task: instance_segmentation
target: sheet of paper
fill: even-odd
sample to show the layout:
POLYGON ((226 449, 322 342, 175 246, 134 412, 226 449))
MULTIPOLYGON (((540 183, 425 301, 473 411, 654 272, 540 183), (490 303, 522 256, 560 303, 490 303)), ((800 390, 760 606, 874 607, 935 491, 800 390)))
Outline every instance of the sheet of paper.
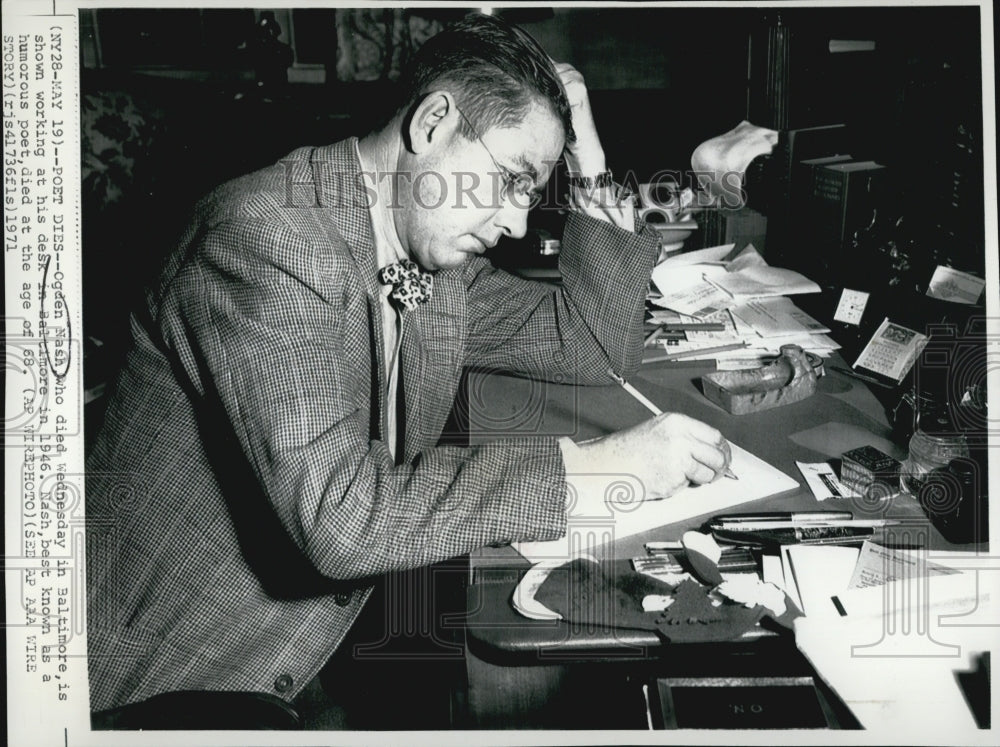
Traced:
MULTIPOLYGON (((728 350, 719 350, 719 348, 708 343, 690 343, 682 341, 674 345, 668 346, 661 349, 668 354, 683 353, 683 357, 678 360, 687 361, 714 361, 723 355, 727 356, 745 349, 741 347, 728 350)), ((661 357, 664 353, 657 349, 656 355, 661 357)), ((645 360, 655 362, 655 357, 645 360)), ((669 360, 662 357, 658 360, 669 360)))
POLYGON ((702 279, 690 285, 669 292, 661 291, 661 298, 651 300, 655 305, 677 311, 694 317, 699 320, 720 310, 725 309, 735 304, 734 299, 716 286, 706 280, 702 279))
POLYGON ((748 324, 740 317, 733 313, 734 306, 728 310, 736 332, 740 337, 745 339, 750 337, 754 337, 758 336, 753 327, 748 324))
POLYGON ((803 604, 802 611, 806 616, 817 616, 838 617, 840 613, 832 598, 848 588, 860 551, 853 547, 818 545, 794 545, 789 547, 788 556, 799 595, 803 604))
POLYGON ((929 610, 936 610, 935 614, 967 614, 977 609, 977 605, 989 602, 992 592, 988 584, 977 583, 977 571, 954 573, 943 573, 919 577, 904 576, 879 585, 845 589, 836 595, 839 604, 845 615, 881 617, 907 607, 913 607, 922 614, 929 610))
POLYGON ((774 296, 821 292, 819 286, 802 274, 792 270, 769 266, 751 244, 735 259, 726 264, 726 274, 717 277, 713 276, 710 280, 732 295, 746 297, 774 296))
MULTIPOLYGON (((792 344, 799 345, 803 350, 813 353, 821 357, 827 357, 841 346, 826 335, 804 335, 802 336, 764 339, 760 338, 749 338, 747 347, 740 350, 714 354, 705 357, 718 358, 723 357, 729 361, 746 360, 754 360, 763 361, 764 357, 771 359, 780 354, 781 345, 792 344)), ((673 347, 667 349, 673 351, 673 347)))
POLYGON ((949 267, 938 265, 932 277, 926 295, 943 300, 970 305, 976 304, 985 286, 985 280, 970 274, 949 267))
POLYGON ((859 325, 869 298, 869 293, 845 288, 842 292, 837 308, 834 314, 834 320, 855 326, 859 325))
MULTIPOLYGON (((689 329, 684 332, 684 339, 668 339, 660 338, 655 345, 666 353, 677 353, 700 350, 741 343, 745 338, 738 334, 731 316, 727 309, 705 316, 694 321, 705 323, 714 323, 722 325, 723 330, 711 331, 689 329)), ((718 353, 708 354, 708 357, 716 357, 718 353)), ((753 340, 757 339, 754 335, 753 340)))
POLYGON ((683 323, 694 323, 700 321, 696 318, 666 309, 653 309, 648 312, 649 321, 658 324, 683 323))
POLYGON ((790 339, 801 341, 795 343, 807 350, 815 351, 822 354, 823 351, 831 351, 840 349, 842 346, 826 334, 811 334, 811 335, 792 338, 790 339))
POLYGON ((891 322, 885 318, 854 364, 855 368, 861 367, 877 373, 899 382, 904 378, 929 339, 924 335, 891 322))
POLYGON ((710 247, 688 252, 673 255, 665 260, 660 266, 666 265, 670 268, 676 268, 682 266, 703 263, 720 262, 729 255, 735 246, 735 244, 726 244, 714 247, 710 247))
POLYGON ((797 466, 814 496, 819 502, 831 498, 843 498, 858 497, 856 493, 842 484, 828 462, 814 463, 807 463, 796 461, 797 466))
POLYGON ((700 320, 700 322, 721 324, 725 328, 719 331, 687 330, 686 335, 687 341, 709 343, 713 345, 721 345, 741 341, 742 337, 737 331, 729 310, 723 310, 707 316, 700 320))
POLYGON ((781 296, 769 298, 752 300, 731 308, 732 315, 738 318, 762 337, 772 337, 831 332, 828 328, 797 307, 791 299, 781 296))
POLYGON ((654 268, 651 278, 662 297, 650 299, 654 305, 701 319, 720 310, 728 308, 735 304, 735 300, 707 279, 709 275, 726 272, 721 267, 700 264, 673 266, 667 261, 654 268))
POLYGON ((766 583, 772 583, 785 592, 784 577, 781 564, 781 559, 778 555, 768 554, 761 555, 761 570, 762 580, 766 583))
POLYGON ((848 588, 853 589, 882 585, 904 577, 915 578, 925 576, 954 574, 960 571, 927 561, 924 553, 903 551, 884 547, 866 539, 863 545, 848 588))
POLYGON ((518 543, 513 546, 524 556, 533 561, 557 558, 571 558, 580 552, 592 552, 600 558, 597 548, 610 542, 689 518, 726 509, 736 505, 797 488, 797 481, 735 444, 731 443, 732 456, 731 469, 740 479, 721 478, 711 483, 685 488, 669 498, 661 500, 635 502, 635 491, 642 486, 627 487, 626 481, 613 474, 605 475, 606 494, 613 497, 607 504, 608 512, 603 516, 578 515, 572 508, 567 521, 568 531, 566 537, 546 542, 518 543), (622 503, 615 502, 615 495, 622 495, 622 503))
MULTIPOLYGON (((733 318, 726 309, 702 318, 692 316, 665 309, 658 308, 647 311, 648 322, 668 326, 675 324, 680 325, 703 324, 708 323, 721 324, 725 327, 725 331, 734 339, 740 339, 733 318)), ((717 335, 717 332, 706 332, 695 329, 687 329, 686 333, 687 339, 692 339, 692 335, 717 335)), ((716 339, 713 337, 705 339, 716 339)))
MULTIPOLYGON (((976 653, 996 647, 996 628, 955 625, 938 614, 920 618, 913 616, 888 621, 881 615, 866 617, 800 617, 793 622, 796 644, 822 679, 835 691, 866 730, 863 734, 879 734, 878 742, 914 741, 926 744, 956 744, 956 734, 976 734, 976 724, 955 672, 973 670, 976 653)), ((881 594, 880 588, 867 590, 881 594)))
POLYGON ((792 546, 790 545, 781 545, 779 553, 780 558, 783 582, 783 587, 786 593, 795 604, 800 611, 804 609, 793 569, 789 552, 792 546))

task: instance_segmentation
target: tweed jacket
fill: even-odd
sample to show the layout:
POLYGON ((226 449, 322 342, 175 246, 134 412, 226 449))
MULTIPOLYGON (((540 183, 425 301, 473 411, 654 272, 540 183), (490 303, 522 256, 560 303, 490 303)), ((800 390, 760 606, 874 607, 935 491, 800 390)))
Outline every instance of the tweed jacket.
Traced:
POLYGON ((353 139, 323 148, 300 148, 276 165, 224 185, 200 203, 194 219, 132 323, 133 343, 110 399, 106 419, 88 457, 88 642, 91 709, 96 711, 135 702, 161 692, 191 689, 258 691, 291 700, 331 656, 356 617, 377 574, 434 563, 490 544, 559 537, 565 530, 565 473, 555 438, 514 439, 468 448, 436 446, 455 398, 463 366, 483 366, 576 383, 609 383, 608 367, 627 374, 641 361, 641 310, 656 247, 650 231, 633 234, 585 216, 571 216, 565 232, 561 289, 514 278, 479 258, 436 276, 432 300, 402 318, 400 453, 394 462, 383 439, 386 377, 372 233, 353 139))

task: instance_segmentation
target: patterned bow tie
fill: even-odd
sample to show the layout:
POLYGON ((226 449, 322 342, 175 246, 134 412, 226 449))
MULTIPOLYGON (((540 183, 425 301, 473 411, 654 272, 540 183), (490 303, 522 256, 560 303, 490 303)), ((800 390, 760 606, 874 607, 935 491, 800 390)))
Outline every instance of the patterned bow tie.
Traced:
POLYGON ((386 266, 379 270, 378 277, 381 284, 394 286, 388 297, 396 306, 405 310, 414 310, 419 304, 427 302, 431 297, 433 285, 433 277, 428 273, 422 272, 416 263, 409 259, 404 259, 398 262, 386 266))

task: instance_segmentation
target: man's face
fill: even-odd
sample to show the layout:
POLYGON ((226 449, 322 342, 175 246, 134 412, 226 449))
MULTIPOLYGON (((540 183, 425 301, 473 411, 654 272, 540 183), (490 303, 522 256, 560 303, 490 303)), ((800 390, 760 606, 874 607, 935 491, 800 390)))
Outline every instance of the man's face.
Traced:
POLYGON ((400 184, 399 201, 404 209, 395 211, 395 222, 400 239, 416 261, 427 270, 434 271, 458 267, 495 244, 504 236, 519 238, 525 236, 531 197, 503 191, 504 181, 496 166, 515 174, 526 172, 533 175, 537 187, 544 185, 563 149, 563 131, 558 119, 545 106, 535 105, 518 126, 493 128, 480 133, 482 139, 465 139, 458 131, 459 112, 453 111, 447 134, 438 136, 432 147, 415 159, 409 173, 410 182, 400 184))

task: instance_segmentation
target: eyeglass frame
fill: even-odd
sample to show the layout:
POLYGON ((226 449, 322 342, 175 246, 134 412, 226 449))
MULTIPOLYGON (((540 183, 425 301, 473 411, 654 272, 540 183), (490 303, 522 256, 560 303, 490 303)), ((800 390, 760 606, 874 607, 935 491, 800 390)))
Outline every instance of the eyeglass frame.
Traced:
POLYGON ((500 164, 484 141, 476 128, 462 110, 456 104, 455 109, 466 123, 486 152, 504 181, 500 196, 501 199, 508 199, 511 193, 518 194, 513 188, 520 179, 526 179, 530 187, 520 197, 527 197, 531 200, 536 200, 541 198, 540 188, 536 183, 534 178, 526 171, 516 172, 500 164))

